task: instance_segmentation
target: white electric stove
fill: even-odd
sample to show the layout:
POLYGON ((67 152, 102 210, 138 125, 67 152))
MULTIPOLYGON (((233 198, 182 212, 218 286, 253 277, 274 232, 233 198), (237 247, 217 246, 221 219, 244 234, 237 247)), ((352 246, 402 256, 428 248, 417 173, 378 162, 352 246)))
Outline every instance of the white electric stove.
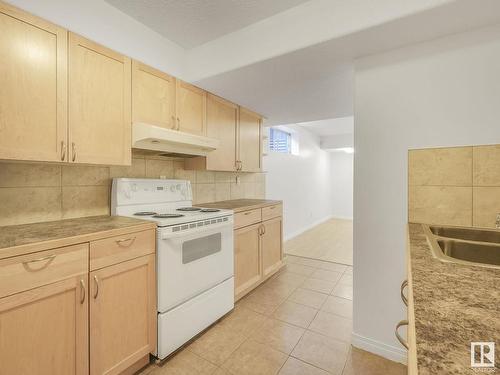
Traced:
POLYGON ((162 360, 204 329, 234 308, 233 212, 229 210, 206 209, 192 206, 192 194, 190 182, 182 180, 141 179, 118 178, 113 180, 111 210, 113 215, 133 217, 154 221, 157 225, 157 281, 158 335, 157 356, 162 360))

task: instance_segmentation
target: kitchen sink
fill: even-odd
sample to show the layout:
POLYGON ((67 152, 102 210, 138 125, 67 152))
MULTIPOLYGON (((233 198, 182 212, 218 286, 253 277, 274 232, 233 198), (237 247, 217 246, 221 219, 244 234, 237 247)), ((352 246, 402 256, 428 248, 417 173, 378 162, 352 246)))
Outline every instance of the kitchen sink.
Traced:
POLYGON ((489 230, 469 228, 459 227, 429 226, 430 230, 436 236, 470 241, 487 242, 495 243, 500 244, 500 231, 496 230, 489 230))
POLYGON ((462 241, 447 239, 439 239, 437 242, 444 255, 456 259, 465 261, 500 266, 500 245, 494 244, 479 243, 462 241))
POLYGON ((500 231, 496 230, 479 229, 462 227, 450 227, 430 225, 423 225, 426 234, 434 256, 443 261, 461 264, 466 264, 492 268, 500 268, 500 231))

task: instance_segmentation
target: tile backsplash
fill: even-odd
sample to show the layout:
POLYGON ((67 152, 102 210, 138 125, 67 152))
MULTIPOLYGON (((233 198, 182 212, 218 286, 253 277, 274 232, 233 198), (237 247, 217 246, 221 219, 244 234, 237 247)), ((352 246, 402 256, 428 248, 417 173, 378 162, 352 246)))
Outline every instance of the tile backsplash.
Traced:
POLYGON ((409 173, 408 206, 409 221, 422 223, 482 227, 495 227, 496 216, 500 211, 500 144, 489 146, 476 146, 410 150, 408 159, 409 163, 409 173))
POLYGON ((117 177, 156 178, 162 177, 191 180, 194 204, 200 203, 243 198, 265 198, 265 173, 239 173, 240 182, 236 184, 236 173, 228 172, 213 172, 184 170, 184 160, 144 154, 134 152, 131 167, 65 165, 40 163, 0 162, 0 225, 10 225, 88 216, 105 215, 110 213, 110 198, 111 178, 117 177))

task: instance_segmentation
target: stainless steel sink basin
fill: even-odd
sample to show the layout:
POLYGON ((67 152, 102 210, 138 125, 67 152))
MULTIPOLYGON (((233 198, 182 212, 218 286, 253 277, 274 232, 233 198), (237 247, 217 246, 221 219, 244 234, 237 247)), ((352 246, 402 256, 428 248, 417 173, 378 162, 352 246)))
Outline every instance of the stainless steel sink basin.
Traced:
POLYGON ((429 226, 430 230, 435 236, 457 239, 472 241, 484 242, 488 242, 500 244, 500 231, 459 227, 429 226))
POLYGON ((494 244, 490 244, 469 242, 446 239, 439 239, 437 242, 441 250, 446 256, 457 259, 470 262, 480 263, 500 266, 500 245, 494 244))
POLYGON ((434 255, 436 257, 442 261, 500 269, 500 231, 496 230, 476 229, 472 228, 458 227, 432 226, 424 225, 423 227, 434 255))

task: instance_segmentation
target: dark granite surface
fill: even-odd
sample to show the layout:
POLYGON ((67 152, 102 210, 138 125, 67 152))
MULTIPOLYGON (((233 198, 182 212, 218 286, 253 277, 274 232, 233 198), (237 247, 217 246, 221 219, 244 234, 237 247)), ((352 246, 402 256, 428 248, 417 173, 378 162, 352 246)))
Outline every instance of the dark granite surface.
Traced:
POLYGON ((419 375, 462 374, 476 374, 481 372, 470 367, 470 350, 471 342, 496 342, 496 373, 499 373, 500 365, 500 269, 495 269, 440 261, 433 256, 421 224, 409 224, 410 246, 417 354, 419 375))
POLYGON ((53 241, 62 239, 79 237, 137 226, 144 225, 155 227, 154 223, 131 218, 114 216, 97 216, 95 217, 90 217, 44 222, 0 227, 0 252, 6 249, 53 241))
POLYGON ((199 204, 197 206, 209 208, 229 209, 234 211, 235 213, 252 209, 255 209, 278 204, 283 202, 278 200, 254 199, 237 199, 235 200, 231 200, 215 202, 199 204))

